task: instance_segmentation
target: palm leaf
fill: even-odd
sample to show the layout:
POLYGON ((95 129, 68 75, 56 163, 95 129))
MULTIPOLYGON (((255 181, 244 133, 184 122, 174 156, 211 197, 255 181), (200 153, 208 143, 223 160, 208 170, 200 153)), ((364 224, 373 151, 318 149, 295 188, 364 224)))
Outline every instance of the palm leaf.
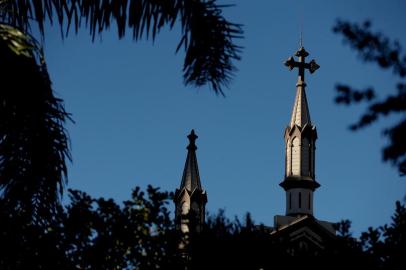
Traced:
POLYGON ((69 115, 65 112, 62 101, 54 96, 48 74, 39 45, 33 38, 8 25, 0 25, 0 58, 2 62, 0 66, 0 79, 1 83, 0 100, 0 188, 2 197, 13 209, 24 212, 33 217, 36 223, 47 223, 60 204, 60 200, 67 173, 65 158, 70 158, 68 137, 63 125, 69 115))
POLYGON ((76 33, 83 20, 93 39, 110 28, 111 24, 115 22, 119 38, 123 37, 127 28, 132 30, 133 39, 137 40, 145 36, 154 40, 156 36, 163 27, 167 25, 171 28, 179 21, 181 29, 181 38, 176 51, 184 46, 186 52, 183 69, 184 83, 188 85, 200 86, 209 84, 216 93, 223 94, 223 87, 227 86, 236 69, 232 61, 240 59, 241 48, 235 44, 235 39, 242 38, 242 30, 241 25, 230 22, 223 17, 221 9, 228 6, 219 6, 215 0, 116 0, 112 1, 86 0, 38 0, 34 1, 22 0, 2 1, 2 11, 0 15, 3 21, 13 25, 25 31, 30 29, 31 24, 36 24, 44 36, 44 24, 47 19, 52 20, 55 12, 61 32, 66 32, 73 24, 76 33))

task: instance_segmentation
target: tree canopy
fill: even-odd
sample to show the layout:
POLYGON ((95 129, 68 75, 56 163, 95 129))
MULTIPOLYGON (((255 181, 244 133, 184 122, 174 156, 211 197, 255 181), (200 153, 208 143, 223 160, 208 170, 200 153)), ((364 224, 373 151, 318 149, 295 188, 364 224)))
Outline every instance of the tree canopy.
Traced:
POLYGON ((237 218, 231 220, 225 216, 224 210, 209 216, 201 234, 191 236, 188 261, 181 260, 177 249, 180 237, 168 210, 173 194, 149 186, 145 192, 137 187, 133 190, 131 198, 121 203, 117 203, 112 199, 94 198, 83 192, 75 190, 69 190, 70 202, 66 208, 56 213, 58 217, 46 227, 27 222, 24 216, 10 211, 4 200, 0 200, 0 269, 185 269, 185 265, 191 269, 216 269, 222 267, 233 269, 273 269, 277 267, 293 268, 302 267, 315 269, 342 268, 351 266, 370 269, 401 269, 404 264, 404 253, 406 242, 406 208, 404 203, 397 202, 391 223, 377 228, 370 228, 357 239, 352 236, 349 221, 342 221, 336 225, 338 235, 337 242, 317 254, 304 252, 293 254, 289 252, 288 243, 271 238, 265 226, 256 224, 248 213, 243 221, 237 218))

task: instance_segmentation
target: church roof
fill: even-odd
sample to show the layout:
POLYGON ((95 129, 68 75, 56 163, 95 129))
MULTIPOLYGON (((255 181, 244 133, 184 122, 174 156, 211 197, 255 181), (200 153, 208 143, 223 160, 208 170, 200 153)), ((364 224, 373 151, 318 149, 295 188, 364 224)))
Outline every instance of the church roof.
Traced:
POLYGON ((305 89, 305 84, 303 83, 298 82, 296 96, 292 112, 292 114, 290 123, 290 127, 293 128, 294 125, 296 125, 303 128, 306 124, 311 124, 311 120, 310 115, 307 99, 305 89))
POLYGON ((337 239, 332 223, 318 220, 310 215, 305 215, 295 219, 287 224, 281 226, 277 228, 271 232, 271 236, 274 237, 284 239, 290 242, 306 238, 319 246, 323 248, 324 244, 322 243, 337 239))
POLYGON ((198 137, 195 133, 193 128, 191 132, 188 136, 189 142, 188 148, 187 146, 188 152, 182 178, 180 189, 184 188, 192 193, 196 189, 202 190, 200 179, 197 160, 196 156, 196 152, 197 146, 196 148, 195 142, 198 137))

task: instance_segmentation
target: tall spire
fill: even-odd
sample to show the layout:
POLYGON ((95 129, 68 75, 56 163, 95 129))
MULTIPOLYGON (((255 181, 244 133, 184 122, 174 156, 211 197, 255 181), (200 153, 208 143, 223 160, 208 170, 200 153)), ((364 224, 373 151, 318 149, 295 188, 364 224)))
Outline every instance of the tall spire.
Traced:
POLYGON ((189 140, 189 145, 187 146, 188 152, 183 173, 181 184, 180 188, 186 188, 189 192, 193 192, 196 188, 201 189, 201 185, 196 154, 197 148, 195 142, 198 137, 195 133, 194 129, 192 129, 190 134, 187 136, 189 140))
POLYGON ((285 132, 286 153, 285 166, 285 178, 280 185, 286 190, 286 214, 291 216, 302 215, 313 215, 313 191, 320 186, 315 179, 315 142, 317 138, 317 133, 316 128, 312 125, 305 91, 306 84, 305 81, 305 70, 307 69, 313 74, 320 66, 313 60, 307 63, 305 59, 309 54, 302 45, 295 54, 298 58, 297 62, 293 57, 289 57, 285 64, 289 69, 298 68, 298 80, 296 84, 296 96, 294 104, 290 123, 285 132))

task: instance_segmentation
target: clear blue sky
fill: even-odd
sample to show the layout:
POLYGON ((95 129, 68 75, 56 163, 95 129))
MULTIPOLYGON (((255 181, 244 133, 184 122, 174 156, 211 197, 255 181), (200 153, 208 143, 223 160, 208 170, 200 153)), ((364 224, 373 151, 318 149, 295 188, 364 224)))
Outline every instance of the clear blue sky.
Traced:
POLYGON ((342 44, 342 38, 331 31, 337 18, 359 22, 369 18, 373 23, 373 27, 398 40, 405 46, 406 4, 401 1, 301 1, 231 0, 223 3, 235 3, 236 6, 225 11, 228 18, 244 25, 245 38, 237 42, 244 47, 241 61, 235 63, 239 70, 226 93, 227 97, 217 96, 205 86, 199 89, 183 86, 182 75, 183 53, 174 54, 180 35, 178 29, 162 32, 153 45, 151 41, 133 42, 130 36, 118 41, 115 30, 107 32, 93 45, 86 29, 62 41, 58 30, 49 28, 46 33, 45 51, 53 86, 58 95, 65 100, 66 109, 72 114, 76 123, 67 125, 71 138, 73 161, 69 166, 69 188, 84 190, 93 196, 111 197, 118 201, 130 198, 131 190, 136 185, 144 188, 149 184, 173 191, 179 186, 186 156, 187 135, 193 127, 199 136, 197 153, 202 183, 208 192, 208 211, 213 212, 224 207, 229 218, 250 211, 255 221, 271 225, 275 214, 285 214, 285 192, 278 186, 284 175, 284 153, 283 132, 289 121, 295 94, 296 71, 289 72, 282 62, 298 49, 300 30, 303 21, 304 46, 310 53, 309 60, 315 58, 321 67, 315 74, 307 76, 307 92, 311 116, 318 130, 316 161, 316 177, 321 186, 316 192, 314 206, 316 218, 335 222, 346 217, 353 221, 353 230, 358 233, 370 226, 377 226, 389 222, 396 200, 402 199, 406 190, 406 179, 399 177, 396 170, 381 161, 381 149, 386 142, 381 133, 381 128, 393 121, 382 121, 374 126, 356 133, 350 132, 347 128, 363 111, 362 107, 351 108, 336 106, 333 101, 335 84, 341 82, 360 88, 375 86, 383 96, 395 90, 396 79, 390 73, 359 61, 354 51, 342 44))

